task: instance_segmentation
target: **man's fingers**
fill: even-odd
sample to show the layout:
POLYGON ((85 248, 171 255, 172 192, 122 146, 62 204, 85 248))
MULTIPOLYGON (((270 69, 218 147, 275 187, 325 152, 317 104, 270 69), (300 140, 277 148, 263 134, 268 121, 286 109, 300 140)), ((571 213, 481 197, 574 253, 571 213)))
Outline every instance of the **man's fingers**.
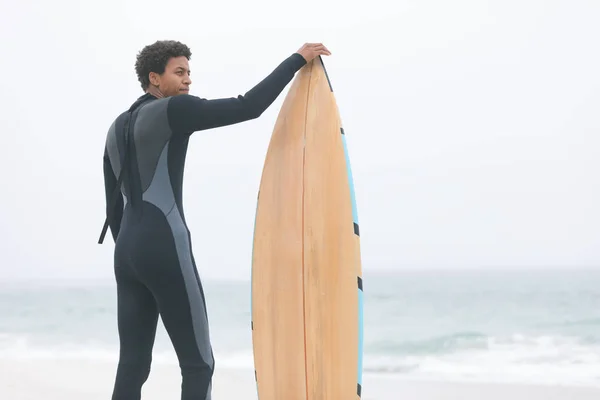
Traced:
POLYGON ((315 57, 319 55, 331 55, 331 52, 321 43, 305 43, 299 51, 307 60, 311 60, 315 57))
POLYGON ((320 54, 330 54, 330 52, 323 44, 315 46, 312 50, 320 54))

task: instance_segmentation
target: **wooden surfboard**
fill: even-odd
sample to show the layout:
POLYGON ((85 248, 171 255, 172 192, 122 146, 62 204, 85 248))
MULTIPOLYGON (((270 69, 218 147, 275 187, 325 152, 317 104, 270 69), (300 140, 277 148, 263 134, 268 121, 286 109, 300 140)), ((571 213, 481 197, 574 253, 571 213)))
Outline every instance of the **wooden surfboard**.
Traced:
POLYGON ((322 60, 319 56, 298 72, 283 103, 268 147, 260 184, 255 220, 252 261, 252 331, 255 373, 259 400, 337 400, 360 399, 362 380, 362 278, 358 221, 352 175, 343 128, 332 88, 322 60))

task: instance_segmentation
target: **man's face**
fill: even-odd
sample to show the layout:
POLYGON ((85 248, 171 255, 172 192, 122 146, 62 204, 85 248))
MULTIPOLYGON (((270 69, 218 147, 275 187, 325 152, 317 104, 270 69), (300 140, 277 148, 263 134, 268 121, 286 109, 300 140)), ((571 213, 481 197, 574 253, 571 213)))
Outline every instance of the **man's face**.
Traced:
POLYGON ((187 58, 183 56, 171 58, 167 64, 164 73, 161 75, 151 72, 149 77, 152 84, 157 85, 161 93, 166 97, 189 93, 189 87, 191 84, 189 65, 187 58))

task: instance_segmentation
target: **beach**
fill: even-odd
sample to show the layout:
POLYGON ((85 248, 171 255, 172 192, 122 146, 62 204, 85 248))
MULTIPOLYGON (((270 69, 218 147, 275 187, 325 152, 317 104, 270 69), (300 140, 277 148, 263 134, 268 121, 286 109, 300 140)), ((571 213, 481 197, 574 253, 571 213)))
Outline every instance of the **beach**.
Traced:
MULTIPOLYGON (((370 288, 365 293, 365 343, 363 355, 362 400, 600 400, 600 273, 574 272, 488 272, 484 274, 472 272, 432 273, 407 273, 364 277, 370 288)), ((119 355, 115 292, 113 284, 26 284, 0 286, 0 400, 110 400, 119 355)), ((212 400, 257 400, 250 322, 250 286, 248 282, 214 281, 205 284, 216 367, 212 400)), ((179 400, 181 383, 178 362, 163 324, 159 321, 153 355, 152 371, 143 391, 142 400, 179 400)))
MULTIPOLYGON (((91 360, 36 359, 32 360, 0 359, 0 398, 4 400, 81 400, 105 400, 110 398, 115 370, 115 362, 91 360)), ((435 400, 510 400, 597 400, 600 396, 600 388, 568 386, 516 384, 443 382, 419 380, 372 374, 365 374, 362 400, 398 400, 402 399, 435 400)), ((215 372, 212 400, 257 400, 256 389, 252 370, 245 368, 221 368, 215 372)), ((180 379, 178 366, 158 364, 154 366, 142 393, 142 400, 178 400, 180 395, 180 379)))

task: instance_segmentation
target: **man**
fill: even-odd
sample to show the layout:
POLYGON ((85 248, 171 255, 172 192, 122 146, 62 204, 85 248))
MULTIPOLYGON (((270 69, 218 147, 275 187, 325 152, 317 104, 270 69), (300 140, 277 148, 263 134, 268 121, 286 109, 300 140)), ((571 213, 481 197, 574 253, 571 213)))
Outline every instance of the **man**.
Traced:
POLYGON ((193 257, 190 234, 186 224, 182 204, 182 180, 188 140, 192 132, 238 123, 257 118, 269 107, 303 65, 320 55, 331 55, 323 44, 307 43, 286 59, 265 78, 243 96, 209 100, 187 94, 191 84, 189 62, 192 53, 186 45, 175 41, 159 41, 144 48, 137 56, 136 71, 144 93, 128 110, 117 117, 108 131, 104 155, 104 174, 107 205, 107 220, 100 238, 101 244, 109 225, 115 243, 114 266, 117 287, 120 357, 112 396, 112 400, 136 400, 141 398, 141 388, 149 375, 156 329, 159 313, 170 337, 179 361, 182 377, 181 400, 210 400, 214 364, 204 296, 193 257))

